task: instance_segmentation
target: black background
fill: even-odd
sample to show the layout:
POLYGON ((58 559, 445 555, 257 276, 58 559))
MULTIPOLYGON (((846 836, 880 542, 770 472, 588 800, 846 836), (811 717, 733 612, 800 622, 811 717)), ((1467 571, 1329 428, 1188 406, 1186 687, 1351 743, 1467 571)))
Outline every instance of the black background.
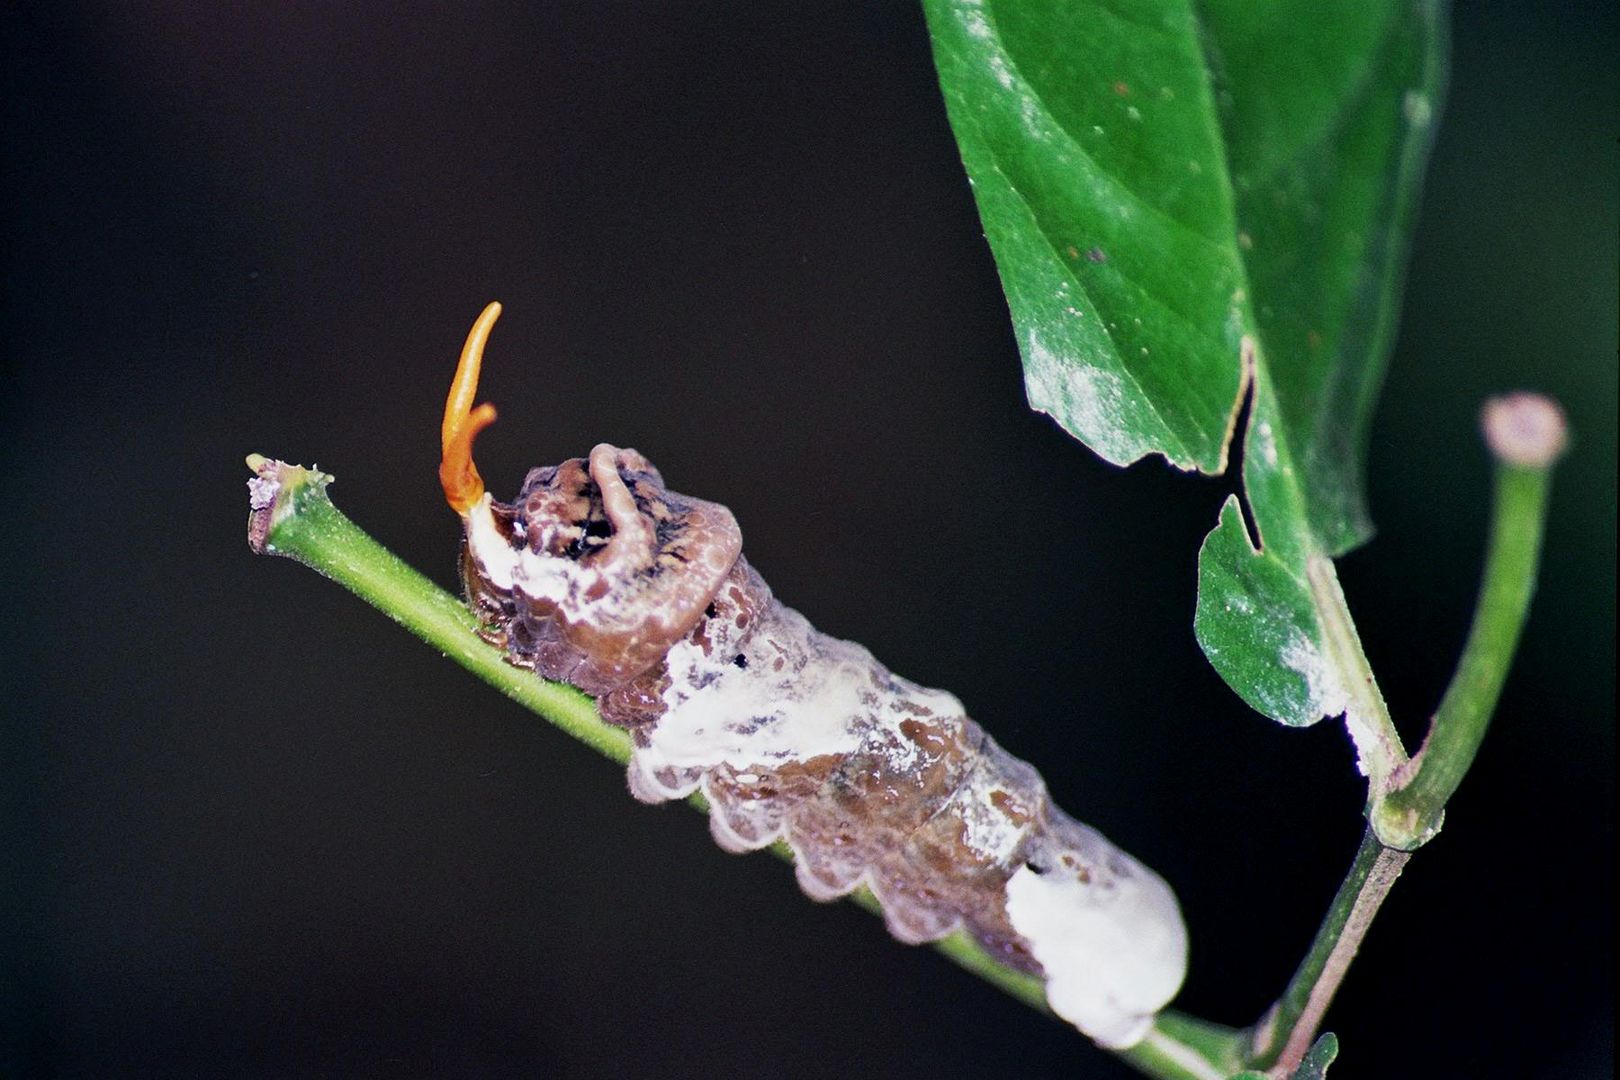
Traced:
MULTIPOLYGON (((916 680, 954 690, 1009 749, 1041 766, 1061 803, 1162 872, 1180 891, 1194 946, 1181 1008, 1235 1025, 1253 1019, 1290 975, 1357 842, 1362 790, 1340 725, 1285 731, 1254 716, 1217 680, 1192 641, 1195 550, 1230 482, 1103 464, 1024 407, 1014 340, 932 74, 922 15, 913 4, 12 4, 5 13, 5 476, 4 1023, 0 1071, 9 1076, 1131 1076, 1084 1040, 920 950, 901 947, 855 907, 808 903, 776 860, 723 855, 690 810, 634 805, 615 768, 515 707, 307 569, 246 553, 243 454, 256 450, 334 471, 338 505, 411 563, 452 588, 458 527, 435 483, 438 413, 456 349, 484 301, 505 301, 484 388, 503 416, 479 446, 483 474, 508 494, 528 467, 611 441, 647 452, 676 489, 730 504, 777 595, 916 680)), ((1612 1056, 1616 249, 1616 14, 1609 5, 1467 5, 1457 12, 1453 79, 1416 235, 1401 332, 1373 437, 1369 486, 1381 536, 1340 568, 1376 671, 1411 743, 1444 686, 1473 604, 1489 491, 1475 414, 1485 395, 1525 384, 1566 402, 1578 441, 1556 487, 1544 587, 1494 729, 1438 840, 1413 859, 1329 1017, 1346 1046, 1334 1076, 1609 1076, 1612 1056)))

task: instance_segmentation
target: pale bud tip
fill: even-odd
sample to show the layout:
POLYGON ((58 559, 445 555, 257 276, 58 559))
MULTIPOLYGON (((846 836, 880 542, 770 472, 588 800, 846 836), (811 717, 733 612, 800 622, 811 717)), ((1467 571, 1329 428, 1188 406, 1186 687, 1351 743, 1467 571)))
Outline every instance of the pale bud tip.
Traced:
POLYGON ((1547 468, 1563 455, 1568 443, 1568 430, 1562 409, 1554 400, 1539 394, 1521 391, 1488 400, 1482 410, 1481 423, 1485 439, 1494 456, 1505 464, 1527 468, 1547 468))

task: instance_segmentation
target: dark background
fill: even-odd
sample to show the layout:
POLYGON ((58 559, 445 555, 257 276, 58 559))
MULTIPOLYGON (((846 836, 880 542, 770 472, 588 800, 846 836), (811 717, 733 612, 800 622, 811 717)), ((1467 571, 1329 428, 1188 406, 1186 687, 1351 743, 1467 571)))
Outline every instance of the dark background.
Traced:
MULTIPOLYGON (((247 554, 243 454, 256 450, 334 471, 338 505, 407 560, 452 588, 458 527, 435 483, 438 414, 456 350, 484 301, 506 302, 485 386, 503 416, 479 447, 485 477, 509 495, 526 469, 609 440, 647 452, 676 489, 730 504, 777 595, 922 683, 951 688, 1011 750, 1041 766, 1060 802, 1163 873, 1180 891, 1194 946, 1181 1008, 1237 1025, 1255 1018, 1293 970, 1357 842, 1362 790, 1340 725, 1285 731, 1248 712, 1207 667, 1193 642, 1194 556, 1229 482, 1181 476, 1155 462, 1113 470, 1024 408, 1014 339, 936 89, 921 12, 912 4, 8 5, 5 18, 4 599, 3 1075, 18 1076, 1116 1077, 1132 1074, 1079 1037, 919 949, 899 947, 861 910, 808 903, 776 860, 723 855, 689 809, 633 804, 616 768, 512 705, 307 569, 247 554)), ((1443 688, 1473 604, 1490 488, 1474 417, 1486 394, 1529 385, 1566 402, 1577 446, 1557 480, 1544 585, 1495 726, 1437 841, 1412 860, 1329 1019, 1346 1046, 1335 1076, 1608 1076, 1612 1068, 1617 136, 1616 14, 1610 5, 1466 4, 1457 13, 1453 80, 1415 240, 1401 333, 1373 436, 1369 484, 1380 537, 1341 566, 1370 656, 1411 743, 1443 688)))

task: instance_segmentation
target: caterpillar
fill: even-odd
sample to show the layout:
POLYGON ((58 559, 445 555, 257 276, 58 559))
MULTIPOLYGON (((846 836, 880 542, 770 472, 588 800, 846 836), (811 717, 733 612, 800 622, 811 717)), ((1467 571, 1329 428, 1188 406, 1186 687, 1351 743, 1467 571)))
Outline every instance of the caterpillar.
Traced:
POLYGON ((1005 751, 967 715, 955 697, 894 676, 861 645, 828 637, 776 598, 742 553, 741 531, 725 506, 671 492, 650 462, 634 450, 599 444, 585 456, 530 470, 512 503, 488 495, 472 459, 473 440, 496 416, 489 403, 472 408, 486 343, 501 306, 490 304, 470 332, 445 406, 440 477, 447 500, 464 521, 461 574, 483 634, 511 663, 595 695, 601 717, 634 737, 627 782, 634 797, 651 804, 703 792, 714 839, 724 850, 745 853, 785 839, 803 892, 825 902, 867 885, 895 939, 923 944, 963 928, 1002 964, 1043 977, 1051 1010, 1100 1044, 1119 1049, 1139 1042, 1184 980, 1187 940, 1176 897, 1159 876, 1054 805, 1037 770, 1005 751))

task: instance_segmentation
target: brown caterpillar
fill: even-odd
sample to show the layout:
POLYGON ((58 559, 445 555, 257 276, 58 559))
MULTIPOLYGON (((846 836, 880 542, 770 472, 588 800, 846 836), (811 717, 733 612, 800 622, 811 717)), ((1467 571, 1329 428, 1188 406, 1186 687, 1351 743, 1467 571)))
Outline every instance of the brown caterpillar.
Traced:
POLYGON ((710 829, 720 846, 733 853, 761 848, 783 837, 795 853, 797 881, 811 898, 830 901, 865 883, 880 901, 890 933, 909 944, 932 941, 963 927, 1002 963, 1044 977, 1052 1010, 1103 1045, 1126 1048, 1142 1039, 1185 976, 1186 935, 1175 896, 1161 878, 1053 805, 1038 771, 1000 748, 947 692, 923 688, 890 673, 859 645, 827 637, 778 600, 742 555, 741 531, 726 507, 670 492, 652 464, 635 451, 598 444, 587 457, 531 470, 513 503, 493 501, 471 461, 472 440, 495 416, 491 405, 471 409, 485 341, 501 309, 491 303, 472 329, 445 409, 441 482, 465 525, 462 564, 465 585, 488 639, 502 647, 512 663, 595 694, 603 720, 629 728, 636 743, 627 778, 636 798, 655 803, 702 791, 711 804, 710 829))

